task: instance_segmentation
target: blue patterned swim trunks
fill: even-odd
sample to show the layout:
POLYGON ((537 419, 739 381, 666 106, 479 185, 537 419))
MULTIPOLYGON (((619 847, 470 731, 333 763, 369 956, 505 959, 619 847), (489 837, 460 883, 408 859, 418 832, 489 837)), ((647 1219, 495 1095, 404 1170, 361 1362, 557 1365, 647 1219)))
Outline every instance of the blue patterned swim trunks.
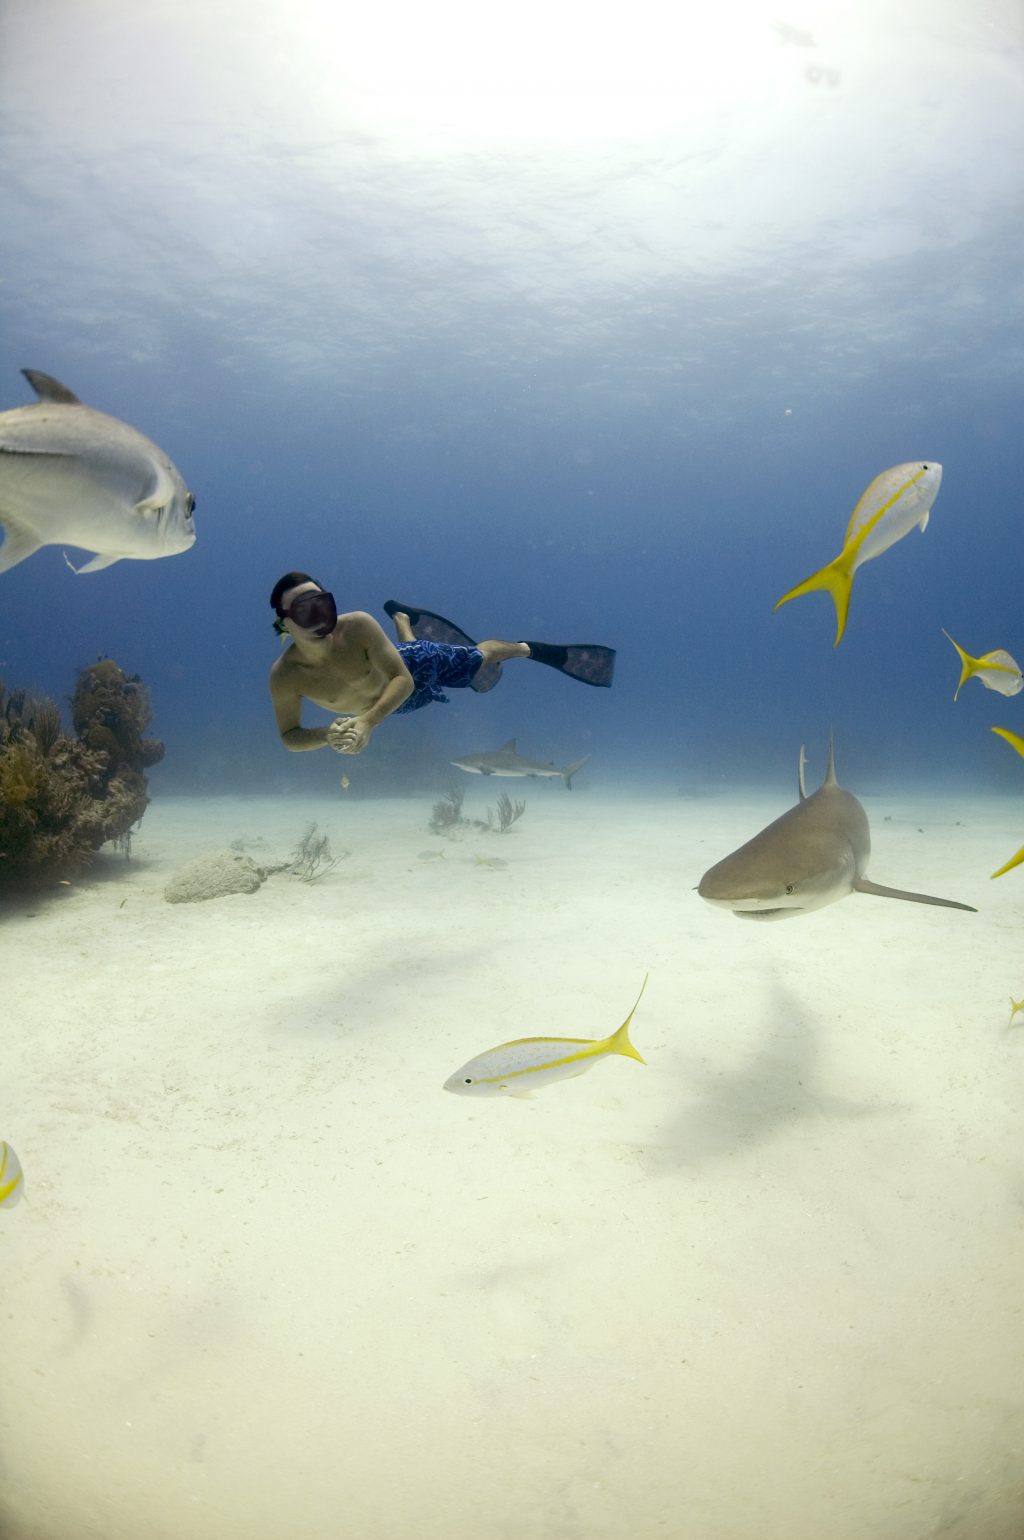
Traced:
POLYGON ((449 698, 443 692, 444 688, 460 688, 470 686, 483 661, 483 655, 478 647, 466 647, 425 640, 416 640, 406 643, 399 643, 397 649, 414 682, 414 692, 394 714, 408 713, 434 702, 447 703, 449 698))

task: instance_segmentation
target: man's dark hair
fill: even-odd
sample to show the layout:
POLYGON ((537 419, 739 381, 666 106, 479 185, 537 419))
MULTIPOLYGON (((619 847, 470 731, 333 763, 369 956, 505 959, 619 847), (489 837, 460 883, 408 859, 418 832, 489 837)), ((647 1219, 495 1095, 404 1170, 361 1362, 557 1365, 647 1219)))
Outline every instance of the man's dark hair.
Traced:
POLYGON ((322 584, 305 572, 292 571, 281 577, 274 586, 270 595, 270 605, 275 608, 278 615, 282 615, 281 602, 282 595, 291 588, 307 583, 315 583, 317 587, 322 588, 322 584))

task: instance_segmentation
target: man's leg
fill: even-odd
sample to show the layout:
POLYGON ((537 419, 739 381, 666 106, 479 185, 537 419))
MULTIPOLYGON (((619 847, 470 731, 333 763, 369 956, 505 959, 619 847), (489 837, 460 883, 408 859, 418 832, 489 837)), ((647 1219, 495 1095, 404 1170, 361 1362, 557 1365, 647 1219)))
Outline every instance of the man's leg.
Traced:
POLYGON ((487 640, 476 643, 484 658, 484 665, 499 663, 518 657, 528 658, 530 654, 530 646, 524 642, 512 642, 496 640, 487 640))
POLYGON ((398 642, 403 643, 408 643, 416 640, 408 614, 401 611, 395 611, 392 616, 398 642))

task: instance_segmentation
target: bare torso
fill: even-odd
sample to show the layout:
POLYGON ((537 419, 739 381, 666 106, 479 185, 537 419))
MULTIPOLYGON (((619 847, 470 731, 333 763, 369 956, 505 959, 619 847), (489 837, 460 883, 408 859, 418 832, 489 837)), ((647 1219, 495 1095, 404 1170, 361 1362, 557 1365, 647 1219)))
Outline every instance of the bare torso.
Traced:
POLYGON ((380 662, 371 657, 370 650, 354 624, 352 615, 344 615, 339 618, 330 639, 330 644, 316 661, 305 661, 293 646, 276 662, 274 670, 277 683, 287 686, 297 695, 327 710, 339 713, 358 714, 375 705, 389 678, 380 662))
POLYGON ((289 749, 307 750, 322 747, 329 743, 343 752, 359 752, 380 720, 398 708, 412 691, 413 683, 400 655, 371 615, 357 611, 339 617, 331 636, 313 646, 296 641, 273 665, 270 676, 270 688, 279 734, 289 749), (339 726, 301 728, 301 706, 304 699, 330 712, 344 715, 353 727, 335 741, 339 726))

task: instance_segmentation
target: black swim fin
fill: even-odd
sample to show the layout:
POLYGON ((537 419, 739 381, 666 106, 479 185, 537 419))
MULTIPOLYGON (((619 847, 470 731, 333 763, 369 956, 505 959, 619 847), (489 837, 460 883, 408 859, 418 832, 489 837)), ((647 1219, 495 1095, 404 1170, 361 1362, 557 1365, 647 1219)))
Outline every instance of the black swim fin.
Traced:
MULTIPOLYGON (((397 612, 407 614, 415 637, 421 640, 427 640, 455 646, 474 647, 476 642, 452 622, 437 614, 389 599, 383 606, 384 612, 392 619, 397 612)), ((499 682, 501 675, 501 664, 483 664, 469 684, 477 693, 486 693, 499 682)))
MULTIPOLYGON (((576 644, 560 645, 527 641, 532 659, 551 667, 579 681, 598 687, 610 687, 613 677, 616 653, 614 649, 596 644, 576 644)), ((433 612, 408 606, 394 600, 387 600, 383 606, 384 612, 391 618, 398 612, 407 614, 416 638, 460 646, 476 646, 475 641, 453 623, 433 612)), ((501 675, 501 664, 480 667, 472 682, 472 688, 482 693, 494 687, 501 675)))
POLYGON ((576 644, 560 645, 529 641, 530 657, 534 660, 556 669, 572 678, 596 687, 610 687, 612 683, 616 653, 614 649, 596 644, 576 644))

